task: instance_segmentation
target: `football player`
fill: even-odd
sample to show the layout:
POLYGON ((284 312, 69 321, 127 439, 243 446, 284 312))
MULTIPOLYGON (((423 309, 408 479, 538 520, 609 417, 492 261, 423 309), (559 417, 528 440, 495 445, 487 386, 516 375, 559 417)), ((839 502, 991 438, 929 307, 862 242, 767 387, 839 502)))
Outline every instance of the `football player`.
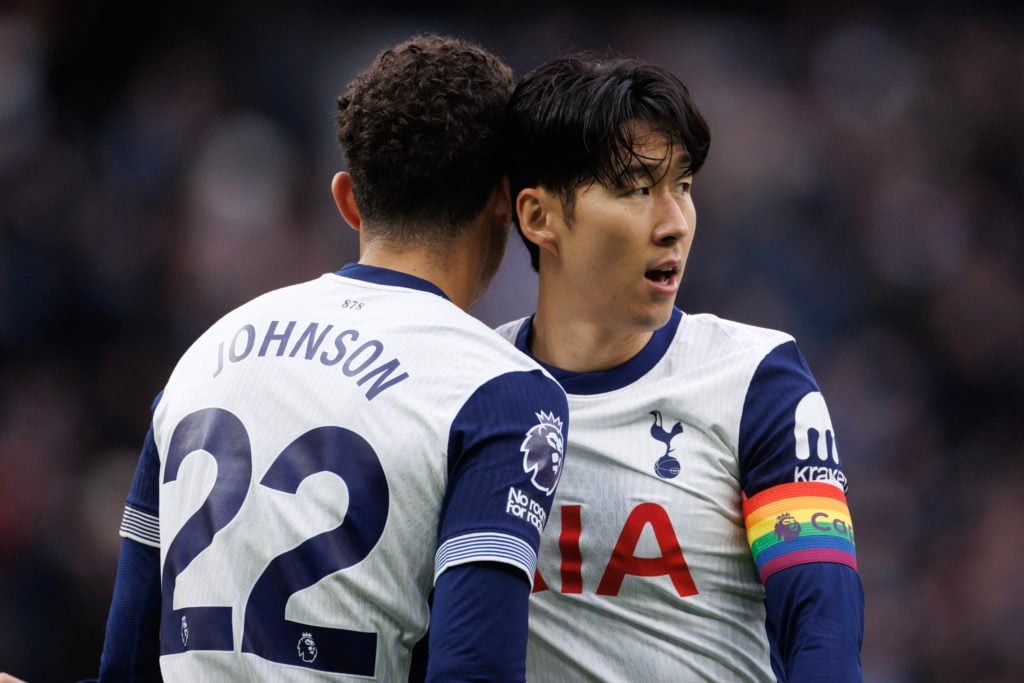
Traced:
POLYGON ((518 227, 540 276, 536 314, 500 327, 502 334, 541 362, 567 390, 572 422, 563 479, 541 546, 540 565, 530 609, 529 676, 538 681, 859 681, 864 592, 856 567, 853 526, 846 499, 847 482, 826 403, 794 339, 787 333, 679 310, 674 304, 697 224, 692 185, 709 151, 710 129, 681 80, 664 69, 635 60, 582 54, 556 58, 523 77, 512 97, 509 169, 518 227))
POLYGON ((527 609, 539 540, 561 472, 568 419, 564 391, 542 368, 466 312, 486 289, 501 259, 511 225, 511 202, 500 156, 506 107, 515 80, 507 64, 474 44, 447 36, 421 35, 383 51, 338 99, 337 132, 348 170, 335 175, 331 188, 341 214, 360 235, 360 260, 313 280, 267 293, 224 315, 185 352, 154 404, 152 420, 124 512, 122 549, 100 666, 100 681, 152 680, 397 681, 422 672, 412 655, 429 628, 428 680, 524 680, 527 609))

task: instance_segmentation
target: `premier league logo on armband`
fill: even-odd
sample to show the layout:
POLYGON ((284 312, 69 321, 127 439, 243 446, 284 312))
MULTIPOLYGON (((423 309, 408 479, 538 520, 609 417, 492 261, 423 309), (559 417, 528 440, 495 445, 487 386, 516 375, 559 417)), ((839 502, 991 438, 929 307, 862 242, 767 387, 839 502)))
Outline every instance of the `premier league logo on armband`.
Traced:
POLYGON ((677 421, 669 431, 662 426, 662 414, 658 411, 649 411, 654 418, 650 431, 652 437, 665 445, 665 452, 655 463, 654 470, 657 475, 664 479, 674 478, 679 474, 681 466, 679 460, 669 455, 674 451, 671 447, 671 441, 677 436, 683 432, 683 425, 677 421))
POLYGON ((790 541, 795 539, 800 535, 802 528, 800 523, 790 513, 786 512, 777 516, 777 521, 775 525, 775 534, 777 538, 783 541, 790 541))
POLYGON ((318 652, 318 648, 310 632, 303 632, 299 640, 297 646, 298 655, 301 660, 306 663, 311 663, 316 659, 318 652))
POLYGON ((561 419, 549 413, 536 413, 539 423, 528 431, 521 445, 521 450, 524 454, 523 465, 525 472, 532 473, 532 483, 540 490, 549 495, 553 493, 561 475, 564 449, 561 419))

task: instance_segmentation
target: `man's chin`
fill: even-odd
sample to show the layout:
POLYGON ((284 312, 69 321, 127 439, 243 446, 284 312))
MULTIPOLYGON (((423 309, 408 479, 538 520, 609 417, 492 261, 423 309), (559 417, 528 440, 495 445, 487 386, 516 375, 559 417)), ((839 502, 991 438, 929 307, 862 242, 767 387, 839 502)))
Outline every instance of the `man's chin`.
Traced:
POLYGON ((667 324, 671 318, 674 307, 674 302, 665 305, 661 305, 648 311, 637 320, 638 326, 645 331, 652 332, 659 330, 667 324))

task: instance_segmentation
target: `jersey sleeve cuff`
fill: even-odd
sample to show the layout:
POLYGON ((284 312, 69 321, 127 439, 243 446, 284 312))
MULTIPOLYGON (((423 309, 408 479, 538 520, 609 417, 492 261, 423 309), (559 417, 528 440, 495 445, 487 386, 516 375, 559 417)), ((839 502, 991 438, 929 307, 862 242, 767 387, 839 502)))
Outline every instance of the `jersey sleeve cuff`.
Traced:
POLYGON ((145 512, 126 504, 119 532, 121 537, 136 541, 145 545, 156 548, 160 548, 159 520, 157 516, 145 512))
POLYGON ((440 545, 435 556, 435 581, 448 568, 473 562, 497 562, 511 565, 520 569, 525 573, 532 588, 537 562, 536 550, 527 541, 512 535, 489 532, 467 534, 449 539, 440 545))

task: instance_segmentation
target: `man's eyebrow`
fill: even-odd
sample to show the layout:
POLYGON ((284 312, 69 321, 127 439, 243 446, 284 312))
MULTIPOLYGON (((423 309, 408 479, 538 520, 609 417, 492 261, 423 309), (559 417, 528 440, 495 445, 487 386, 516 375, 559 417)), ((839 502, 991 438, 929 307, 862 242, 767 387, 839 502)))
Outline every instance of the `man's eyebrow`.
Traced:
POLYGON ((692 158, 688 152, 683 152, 677 155, 673 163, 673 168, 670 170, 675 170, 681 172, 688 172, 692 163, 692 158))
POLYGON ((618 179, 620 183, 625 183, 634 182, 641 179, 656 177, 656 173, 658 169, 662 164, 654 160, 648 161, 644 161, 635 157, 629 165, 624 168, 618 179))

